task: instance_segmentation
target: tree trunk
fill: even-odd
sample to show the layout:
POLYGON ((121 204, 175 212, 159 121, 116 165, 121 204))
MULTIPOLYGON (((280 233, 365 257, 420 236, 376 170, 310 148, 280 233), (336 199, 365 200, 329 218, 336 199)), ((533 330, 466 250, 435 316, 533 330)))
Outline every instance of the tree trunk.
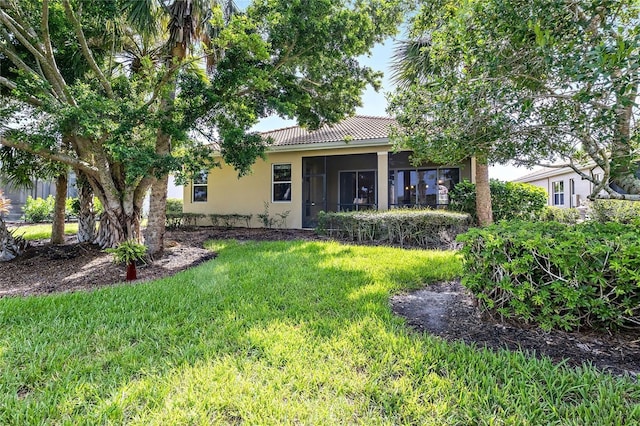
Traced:
POLYGON ((57 176, 56 181, 56 193, 55 197, 53 218, 51 238, 51 244, 64 244, 65 217, 66 197, 67 194, 68 182, 67 172, 64 172, 57 176))
POLYGON ((15 238, 7 228, 2 218, 0 218, 0 262, 11 260, 21 255, 29 244, 24 240, 20 238, 15 238))
POLYGON ((492 206, 489 179, 489 168, 486 159, 477 159, 476 168, 476 210, 478 221, 480 226, 487 226, 493 223, 492 206))
POLYGON ((164 239, 166 220, 166 203, 168 183, 168 175, 165 175, 154 183, 152 187, 150 199, 148 222, 144 234, 145 243, 149 256, 153 257, 162 254, 164 247, 164 239))
POLYGON ((93 202, 93 196, 94 196, 92 188, 86 177, 82 172, 76 171, 77 179, 79 209, 78 216, 78 230, 77 239, 79 243, 93 243, 96 238, 96 223, 93 202))
POLYGON ((104 211, 100 217, 100 223, 96 239, 93 242, 103 248, 115 247, 120 243, 129 240, 133 240, 137 242, 141 242, 140 225, 140 212, 138 208, 134 215, 126 215, 120 210, 116 210, 108 209, 106 205, 104 211))

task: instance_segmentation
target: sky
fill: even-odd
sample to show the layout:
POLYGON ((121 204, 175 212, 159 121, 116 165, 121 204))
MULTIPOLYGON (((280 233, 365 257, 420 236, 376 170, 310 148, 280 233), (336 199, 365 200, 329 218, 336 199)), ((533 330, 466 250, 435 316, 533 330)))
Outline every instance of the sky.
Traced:
MULTIPOLYGON (((391 81, 390 77, 390 61, 393 54, 394 43, 392 39, 384 43, 373 48, 370 57, 360 57, 361 63, 370 67, 375 70, 382 71, 384 75, 382 82, 382 88, 376 93, 372 88, 368 88, 363 95, 362 102, 363 106, 356 109, 356 114, 360 115, 381 116, 389 116, 386 112, 387 104, 385 94, 394 90, 394 85, 391 81)), ((499 179, 505 181, 514 179, 530 173, 532 171, 525 168, 519 168, 512 166, 497 165, 490 167, 490 178, 499 179)), ((285 120, 277 116, 273 116, 262 120, 258 125, 253 128, 257 131, 266 131, 296 125, 295 120, 285 120)))

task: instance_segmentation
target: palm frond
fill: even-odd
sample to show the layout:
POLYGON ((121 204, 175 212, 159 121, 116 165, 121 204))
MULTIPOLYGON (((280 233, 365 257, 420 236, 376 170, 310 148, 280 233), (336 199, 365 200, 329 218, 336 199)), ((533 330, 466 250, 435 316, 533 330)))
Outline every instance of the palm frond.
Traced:
POLYGON ((402 87, 406 87, 425 80, 428 75, 437 71, 433 62, 430 57, 431 38, 426 36, 411 40, 397 41, 391 61, 391 65, 392 71, 391 78, 393 82, 402 87))
POLYGON ((122 11, 128 22, 140 32, 154 36, 158 35, 161 31, 160 21, 159 17, 161 13, 161 4, 156 0, 124 0, 122 4, 122 11))

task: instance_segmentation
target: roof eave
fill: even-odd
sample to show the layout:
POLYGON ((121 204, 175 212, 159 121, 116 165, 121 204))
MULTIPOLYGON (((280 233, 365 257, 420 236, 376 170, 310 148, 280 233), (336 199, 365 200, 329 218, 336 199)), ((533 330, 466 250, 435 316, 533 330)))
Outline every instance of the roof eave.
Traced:
POLYGON ((361 140, 343 141, 335 141, 289 145, 279 145, 269 146, 267 149, 268 152, 286 152, 305 151, 331 149, 341 149, 357 147, 373 147, 391 145, 389 138, 385 137, 386 138, 380 138, 361 140))
MULTIPOLYGON (((525 182, 543 179, 546 179, 562 175, 574 173, 574 170, 569 167, 562 167, 560 168, 551 168, 551 170, 539 170, 512 180, 512 182, 525 182)), ((590 163, 579 168, 582 172, 593 170, 599 167, 594 163, 590 163)))

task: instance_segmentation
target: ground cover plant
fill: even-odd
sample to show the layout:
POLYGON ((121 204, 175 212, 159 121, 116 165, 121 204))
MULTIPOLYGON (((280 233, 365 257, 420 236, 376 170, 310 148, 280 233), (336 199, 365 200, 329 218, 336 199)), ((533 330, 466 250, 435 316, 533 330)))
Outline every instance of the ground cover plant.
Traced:
POLYGON ((462 267, 455 253, 344 245, 334 242, 253 242, 219 239, 208 246, 219 254, 216 259, 167 279, 88 292, 0 300, 0 424, 222 424, 246 422, 250 424, 550 424, 627 424, 640 421, 640 387, 629 379, 616 378, 585 368, 575 370, 505 351, 494 352, 411 332, 389 309, 390 294, 459 276, 462 267))

